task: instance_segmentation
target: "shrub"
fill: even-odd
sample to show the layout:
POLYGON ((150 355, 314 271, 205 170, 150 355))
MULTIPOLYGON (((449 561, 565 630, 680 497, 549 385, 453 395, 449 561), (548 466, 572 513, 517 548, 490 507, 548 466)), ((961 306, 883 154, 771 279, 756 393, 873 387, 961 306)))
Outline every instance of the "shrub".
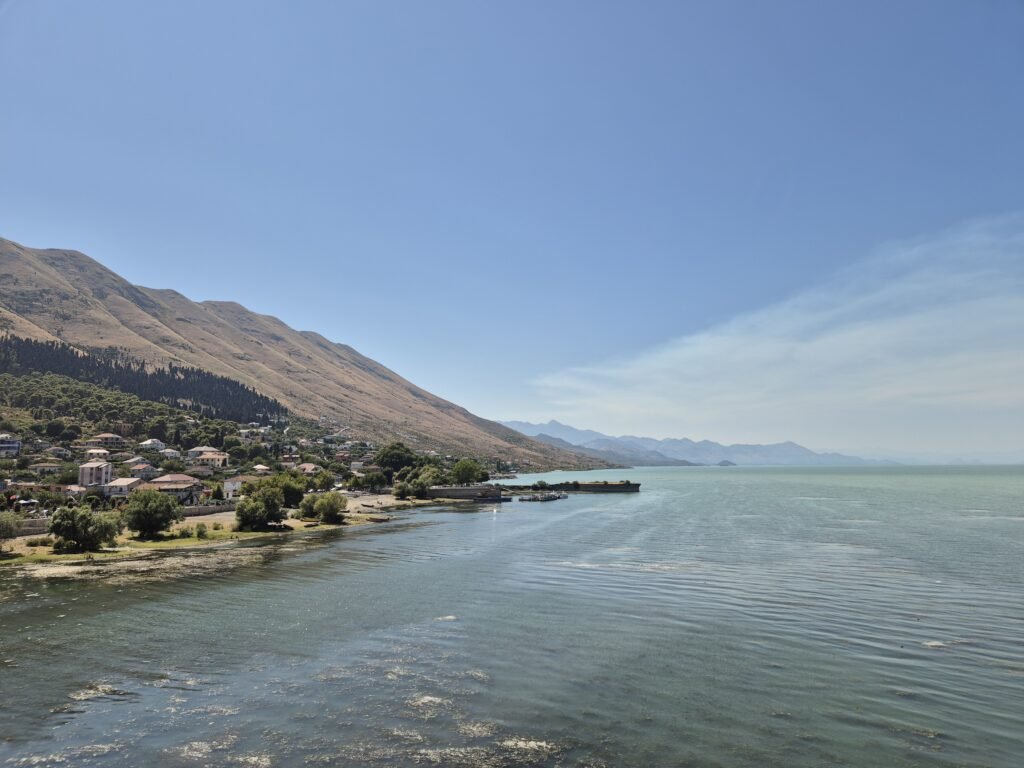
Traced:
POLYGON ((218 530, 218 531, 223 529, 223 524, 219 522, 215 522, 211 525, 213 530, 218 530))
POLYGON ((204 539, 208 538, 208 529, 205 523, 199 522, 201 523, 197 523, 195 530, 195 535, 197 539, 204 539))
POLYGON ((0 513, 0 545, 4 540, 15 538, 19 529, 20 519, 15 513, 9 512, 0 513))
POLYGON ((276 485, 264 485, 260 484, 249 497, 239 502, 236 508, 236 518, 239 530, 265 530, 272 524, 279 523, 284 517, 283 507, 284 497, 282 489, 276 485))
POLYGON ((190 527, 182 527, 176 532, 176 536, 182 539, 191 538, 193 535, 193 529, 190 527))
POLYGON ((395 483, 393 490, 394 496, 398 499, 407 499, 412 493, 412 488, 409 483, 403 481, 395 483))
POLYGON ((321 496, 316 500, 314 508, 316 516, 324 523, 333 524, 340 524, 344 521, 343 513, 347 505, 347 498, 341 494, 336 492, 331 492, 321 496))
POLYGON ((35 537, 27 539, 26 544, 30 547, 39 547, 52 546, 55 540, 51 537, 47 536, 45 537, 35 537))
POLYGON ((317 496, 310 494, 304 496, 299 505, 299 512, 298 517, 307 518, 312 518, 316 516, 315 507, 318 500, 317 496))
POLYGON ((172 523, 181 518, 180 505, 175 498, 155 490, 133 492, 124 508, 122 513, 125 524, 131 529, 137 531, 142 538, 150 538, 163 531, 169 529, 172 523))
POLYGON ((77 507, 62 507, 55 511, 50 521, 49 532, 58 538, 53 547, 57 552, 85 552, 99 549, 105 544, 113 544, 122 526, 118 515, 96 513, 84 505, 77 507))

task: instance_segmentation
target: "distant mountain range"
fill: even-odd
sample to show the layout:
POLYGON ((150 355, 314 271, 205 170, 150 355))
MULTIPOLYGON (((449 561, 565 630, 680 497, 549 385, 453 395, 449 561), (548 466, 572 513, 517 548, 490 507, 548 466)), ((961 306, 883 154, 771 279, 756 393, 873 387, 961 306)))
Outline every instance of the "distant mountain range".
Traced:
POLYGON ((818 453, 792 442, 763 445, 757 444, 724 445, 707 440, 695 441, 685 438, 654 439, 646 437, 626 436, 614 437, 591 430, 581 430, 553 420, 544 424, 516 421, 501 422, 506 426, 536 439, 567 450, 572 450, 613 463, 636 466, 748 465, 833 466, 860 466, 875 465, 880 462, 834 453, 818 453))

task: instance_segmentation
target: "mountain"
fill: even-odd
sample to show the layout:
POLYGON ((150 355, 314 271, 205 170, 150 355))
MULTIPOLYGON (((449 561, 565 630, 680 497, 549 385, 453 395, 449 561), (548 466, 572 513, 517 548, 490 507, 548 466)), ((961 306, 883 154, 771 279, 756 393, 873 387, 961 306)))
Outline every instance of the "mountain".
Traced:
POLYGON ((187 365, 233 379, 277 400, 298 415, 342 425, 353 437, 381 442, 398 438, 417 448, 430 448, 446 453, 503 459, 540 468, 594 466, 604 463, 536 441, 512 429, 477 416, 422 389, 350 347, 308 331, 296 331, 275 317, 254 313, 237 303, 222 301, 193 302, 176 291, 136 287, 86 255, 71 250, 31 249, 0 237, 0 331, 30 339, 63 341, 87 352, 114 348, 149 363, 187 365))
POLYGON ((541 433, 534 436, 536 440, 567 450, 573 451, 619 466, 695 466, 693 462, 670 458, 658 452, 639 449, 631 449, 614 445, 614 441, 595 441, 582 446, 573 444, 560 438, 541 433), (607 447, 601 447, 601 443, 613 443, 607 447))
POLYGON ((540 440, 545 436, 556 437, 565 443, 591 455, 598 453, 613 461, 635 465, 668 465, 672 462, 704 465, 730 463, 741 465, 846 466, 871 465, 877 463, 856 457, 835 453, 818 453, 792 442, 763 445, 757 444, 742 444, 724 445, 707 440, 695 441, 684 438, 659 439, 631 436, 612 437, 592 430, 582 430, 554 421, 541 424, 519 421, 510 421, 503 424, 540 440))

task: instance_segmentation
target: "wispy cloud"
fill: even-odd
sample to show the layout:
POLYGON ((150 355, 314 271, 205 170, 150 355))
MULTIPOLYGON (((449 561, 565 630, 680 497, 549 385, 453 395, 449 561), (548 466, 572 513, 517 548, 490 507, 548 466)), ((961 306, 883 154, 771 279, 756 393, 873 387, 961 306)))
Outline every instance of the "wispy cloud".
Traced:
POLYGON ((875 454, 1024 459, 1024 218, 1014 217, 975 223, 935 237, 889 246, 816 289, 625 359, 548 374, 534 383, 551 413, 572 423, 618 433, 702 437, 731 441, 797 440, 815 448, 835 448, 875 454))

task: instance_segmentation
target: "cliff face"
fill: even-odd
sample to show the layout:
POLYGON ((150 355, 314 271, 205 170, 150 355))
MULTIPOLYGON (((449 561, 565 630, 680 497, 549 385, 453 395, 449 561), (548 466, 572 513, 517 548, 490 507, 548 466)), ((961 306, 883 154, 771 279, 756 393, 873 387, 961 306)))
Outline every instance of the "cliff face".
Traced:
POLYGON ((0 330, 30 338, 64 341, 84 350, 118 346, 138 358, 157 363, 175 362, 194 366, 241 381, 280 401, 297 414, 313 418, 325 416, 345 424, 353 434, 380 442, 398 438, 417 448, 431 448, 447 453, 507 458, 541 467, 594 465, 601 463, 539 442, 495 422, 485 420, 418 387, 347 345, 334 343, 314 332, 296 331, 274 317, 255 313, 234 302, 194 302, 175 291, 137 287, 82 253, 63 250, 36 250, 0 238, 0 330))

